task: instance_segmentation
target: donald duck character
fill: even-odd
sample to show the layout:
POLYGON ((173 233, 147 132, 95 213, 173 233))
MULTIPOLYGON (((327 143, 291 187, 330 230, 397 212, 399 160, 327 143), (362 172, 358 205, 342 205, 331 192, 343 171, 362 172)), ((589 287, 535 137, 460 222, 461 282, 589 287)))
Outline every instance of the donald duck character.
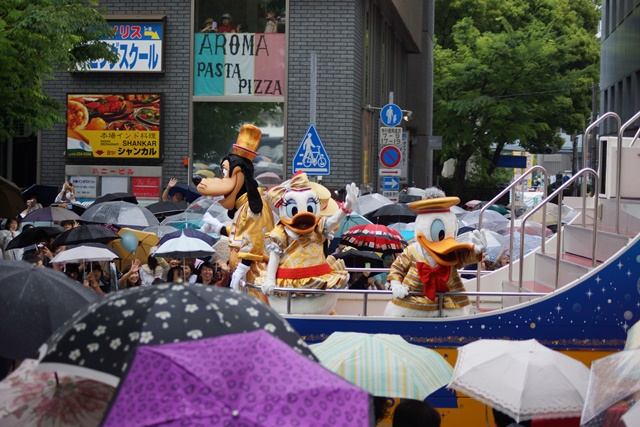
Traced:
MULTIPOLYGON (((346 187, 347 194, 344 205, 332 215, 327 217, 322 215, 323 206, 318 194, 318 184, 310 183, 306 174, 299 171, 290 180, 268 190, 267 197, 279 213, 279 220, 272 231, 268 233, 266 247, 269 252, 269 259, 266 272, 256 282, 262 286, 263 293, 270 296, 270 303, 276 311, 286 312, 286 299, 274 294, 275 286, 303 289, 322 289, 341 288, 346 286, 349 275, 342 260, 337 260, 333 256, 325 257, 323 244, 350 211, 357 198, 358 190, 354 182, 346 187)), ((293 312, 308 314, 325 314, 331 312, 337 299, 335 294, 326 294, 319 297, 312 294, 307 297, 301 294, 293 300, 293 312)))
MULTIPOLYGON (((390 282, 393 298, 388 304, 384 314, 390 316, 419 317, 439 317, 438 299, 435 292, 466 292, 457 270, 469 264, 479 262, 486 247, 486 240, 480 231, 476 230, 470 233, 469 243, 461 243, 455 240, 458 228, 455 214, 449 209, 460 202, 459 197, 445 197, 444 192, 437 188, 433 187, 426 190, 425 199, 409 203, 409 208, 418 212, 415 225, 416 241, 405 248, 392 265, 387 280, 390 282), (420 294, 409 296, 409 292, 420 294)), ((458 316, 468 314, 469 300, 467 296, 444 296, 443 307, 443 316, 458 316)))
POLYGON ((263 199, 254 176, 253 160, 257 155, 257 150, 262 134, 259 128, 249 124, 241 126, 236 142, 233 146, 233 153, 226 156, 221 163, 222 178, 206 178, 196 175, 192 179, 199 193, 208 196, 222 196, 221 205, 228 210, 228 214, 232 221, 230 227, 224 227, 224 224, 209 214, 205 215, 202 230, 207 233, 213 232, 228 237, 230 249, 229 265, 233 272, 230 283, 231 288, 239 291, 241 281, 254 283, 261 270, 265 268, 267 259, 264 246, 264 236, 273 229, 274 223, 273 214, 268 202, 263 199))

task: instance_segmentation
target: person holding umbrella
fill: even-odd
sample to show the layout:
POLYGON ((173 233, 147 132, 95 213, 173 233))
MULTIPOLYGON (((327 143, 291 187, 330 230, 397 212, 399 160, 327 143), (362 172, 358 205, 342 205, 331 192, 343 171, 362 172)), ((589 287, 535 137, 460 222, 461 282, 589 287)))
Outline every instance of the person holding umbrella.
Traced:
POLYGON ((101 296, 104 296, 106 292, 105 291, 106 288, 108 293, 108 286, 101 282, 102 274, 102 269, 98 263, 93 263, 91 267, 91 271, 88 272, 84 281, 83 280, 83 285, 91 289, 97 293, 101 296))

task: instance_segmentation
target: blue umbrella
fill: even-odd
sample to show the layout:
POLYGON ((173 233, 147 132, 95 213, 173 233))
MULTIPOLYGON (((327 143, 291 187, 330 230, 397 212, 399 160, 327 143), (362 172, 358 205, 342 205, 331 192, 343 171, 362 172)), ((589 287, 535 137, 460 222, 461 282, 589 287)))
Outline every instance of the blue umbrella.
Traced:
POLYGON ((184 197, 188 204, 193 202, 201 196, 194 187, 189 186, 184 184, 177 184, 169 190, 169 198, 176 192, 181 192, 184 196, 184 197))
POLYGON ((340 243, 340 238, 344 232, 348 230, 352 227, 356 225, 366 224, 370 224, 371 222, 363 216, 354 212, 347 215, 343 221, 341 222, 330 243, 329 248, 330 253, 334 253, 340 243))

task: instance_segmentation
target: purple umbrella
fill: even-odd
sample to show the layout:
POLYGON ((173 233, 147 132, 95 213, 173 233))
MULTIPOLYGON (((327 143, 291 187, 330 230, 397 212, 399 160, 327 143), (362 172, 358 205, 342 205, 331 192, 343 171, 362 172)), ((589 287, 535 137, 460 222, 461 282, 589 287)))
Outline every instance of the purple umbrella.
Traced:
POLYGON ((121 383, 102 426, 163 426, 220 425, 254 427, 287 426, 366 427, 375 425, 370 412, 370 397, 368 393, 300 354, 264 330, 162 345, 139 347, 125 378, 121 383))

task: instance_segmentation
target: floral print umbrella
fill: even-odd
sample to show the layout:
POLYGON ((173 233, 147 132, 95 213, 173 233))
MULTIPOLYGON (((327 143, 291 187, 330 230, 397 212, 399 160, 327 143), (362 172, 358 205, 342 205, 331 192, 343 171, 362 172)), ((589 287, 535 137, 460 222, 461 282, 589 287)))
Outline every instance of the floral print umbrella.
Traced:
POLYGON ((194 341, 139 347, 126 376, 120 386, 104 422, 104 427, 137 426, 262 426, 368 427, 374 425, 370 412, 370 399, 368 393, 298 353, 262 329, 251 332, 228 335, 194 341))
POLYGON ((114 392, 114 388, 102 383, 73 376, 35 371, 37 360, 27 359, 22 362, 19 368, 0 383, 0 427, 38 426, 43 427, 62 427, 66 426, 75 427, 79 426, 88 427, 98 426, 102 418, 114 392))
POLYGON ((277 337, 300 353, 316 360, 306 344, 289 324, 280 315, 254 297, 225 288, 195 284, 168 283, 149 287, 140 287, 109 294, 98 302, 83 309, 58 329, 41 349, 41 363, 39 369, 75 374, 116 386, 129 365, 138 346, 170 343, 263 329, 277 337))

